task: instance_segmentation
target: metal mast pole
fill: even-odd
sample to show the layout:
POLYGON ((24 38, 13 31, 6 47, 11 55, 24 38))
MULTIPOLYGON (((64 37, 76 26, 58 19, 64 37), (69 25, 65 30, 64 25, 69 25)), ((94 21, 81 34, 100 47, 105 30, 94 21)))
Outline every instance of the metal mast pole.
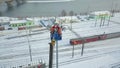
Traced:
POLYGON ((84 46, 85 40, 83 38, 82 43, 82 47, 81 56, 83 56, 84 50, 84 46))
POLYGON ((52 43, 49 43, 50 47, 49 56, 49 68, 52 68, 53 62, 53 50, 54 42, 50 42, 52 43))
POLYGON ((74 46, 76 45, 73 45, 72 54, 72 59, 74 56, 74 46))
POLYGON ((27 32, 27 27, 26 29, 27 39, 29 47, 29 51, 30 57, 30 61, 32 61, 32 59, 31 48, 30 41, 28 37, 29 36, 27 32))
POLYGON ((58 41, 56 41, 56 68, 58 68, 58 41))

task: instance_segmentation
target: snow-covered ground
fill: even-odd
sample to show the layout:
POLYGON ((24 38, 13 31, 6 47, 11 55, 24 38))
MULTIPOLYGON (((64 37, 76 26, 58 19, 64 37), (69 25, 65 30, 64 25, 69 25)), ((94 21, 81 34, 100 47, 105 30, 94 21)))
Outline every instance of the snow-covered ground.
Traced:
MULTIPOLYGON (((67 23, 62 26, 66 28, 63 32, 62 30, 62 40, 58 42, 59 44, 59 67, 62 68, 102 68, 111 68, 119 65, 120 59, 120 41, 119 43, 120 38, 117 38, 100 41, 90 43, 86 43, 85 46, 84 54, 85 55, 81 56, 81 45, 79 45, 75 46, 75 55, 73 59, 72 56, 72 47, 69 43, 69 40, 73 38, 84 37, 94 35, 103 34, 104 32, 107 33, 120 32, 120 25, 115 23, 115 22, 111 22, 113 21, 119 22, 120 20, 118 19, 117 18, 119 14, 116 14, 117 16, 111 18, 112 21, 111 21, 108 26, 108 22, 106 19, 104 26, 101 26, 100 28, 100 20, 97 21, 97 25, 95 27, 95 22, 94 20, 90 20, 77 23, 72 23, 72 32, 70 28, 71 24, 67 23), (118 20, 115 20, 116 19, 118 20)), ((27 34, 29 34, 29 30, 19 31, 11 31, 13 30, 7 31, 1 31, 0 34, 0 67, 4 67, 7 68, 15 66, 25 65, 30 63, 36 63, 41 59, 48 64, 49 54, 49 44, 48 44, 50 41, 50 31, 44 28, 46 30, 40 30, 40 29, 37 31, 31 30, 30 35, 27 34), (29 46, 28 41, 29 39, 32 51, 32 55, 33 61, 31 62, 29 56, 29 46)), ((54 51, 54 62, 53 66, 55 67, 55 48, 54 51)))

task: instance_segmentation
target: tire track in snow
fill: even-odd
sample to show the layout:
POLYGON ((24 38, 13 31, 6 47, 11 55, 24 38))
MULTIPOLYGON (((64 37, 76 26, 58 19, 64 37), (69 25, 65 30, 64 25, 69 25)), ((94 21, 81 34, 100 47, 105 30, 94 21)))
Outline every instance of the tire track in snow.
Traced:
MULTIPOLYGON (((113 53, 120 52, 120 50, 114 50, 116 51, 112 51, 99 54, 90 56, 83 57, 79 58, 73 59, 67 61, 59 62, 59 66, 70 64, 80 62, 87 60, 91 60, 92 59, 101 57, 105 55, 108 55, 113 53)), ((54 66, 56 65, 55 63, 54 66)))

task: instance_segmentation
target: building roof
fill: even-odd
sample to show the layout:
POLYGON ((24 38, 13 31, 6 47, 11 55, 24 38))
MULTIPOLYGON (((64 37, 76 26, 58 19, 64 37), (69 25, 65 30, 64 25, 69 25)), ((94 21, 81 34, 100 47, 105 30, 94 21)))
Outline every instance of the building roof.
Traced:
POLYGON ((110 14, 108 15, 112 14, 108 11, 95 11, 97 12, 92 12, 91 14, 97 15, 106 14, 110 14))
POLYGON ((10 18, 8 17, 0 17, 0 23, 3 23, 11 21, 10 20, 10 18))
POLYGON ((22 23, 26 23, 28 21, 24 20, 19 20, 15 21, 10 21, 10 24, 15 24, 22 23))

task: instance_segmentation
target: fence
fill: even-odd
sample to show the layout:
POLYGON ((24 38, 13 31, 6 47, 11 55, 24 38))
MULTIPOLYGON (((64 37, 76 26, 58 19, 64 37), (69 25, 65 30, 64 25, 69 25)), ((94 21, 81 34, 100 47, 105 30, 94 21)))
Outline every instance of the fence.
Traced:
POLYGON ((32 62, 24 65, 19 65, 11 66, 13 65, 7 66, 9 65, 4 65, 0 66, 0 68, 46 68, 47 67, 45 61, 44 63, 41 59, 41 61, 32 62))

